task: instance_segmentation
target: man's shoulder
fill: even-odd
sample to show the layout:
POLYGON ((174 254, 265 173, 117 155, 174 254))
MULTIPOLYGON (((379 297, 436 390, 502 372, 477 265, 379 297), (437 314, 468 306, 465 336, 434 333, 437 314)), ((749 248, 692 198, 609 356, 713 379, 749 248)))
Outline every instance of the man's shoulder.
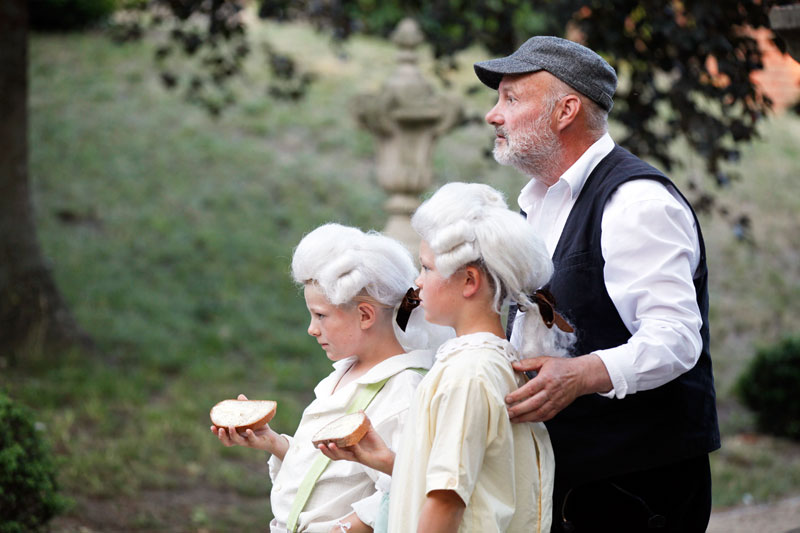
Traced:
POLYGON ((615 145, 614 149, 603 159, 603 163, 613 169, 612 174, 618 176, 635 176, 657 178, 662 178, 665 180, 669 180, 664 173, 652 165, 643 160, 626 149, 619 145, 615 145))

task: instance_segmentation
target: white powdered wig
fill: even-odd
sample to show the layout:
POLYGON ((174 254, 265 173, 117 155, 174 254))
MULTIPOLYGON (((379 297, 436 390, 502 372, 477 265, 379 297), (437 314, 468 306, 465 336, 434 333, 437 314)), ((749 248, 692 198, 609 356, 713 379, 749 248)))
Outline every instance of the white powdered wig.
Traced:
POLYGON ((435 267, 445 279, 468 264, 479 264, 492 279, 494 287, 494 310, 499 313, 504 301, 510 298, 525 309, 524 354, 547 355, 565 355, 568 347, 574 340, 574 335, 565 334, 556 327, 546 328, 536 306, 528 296, 547 283, 553 273, 553 265, 546 247, 534 229, 517 213, 509 210, 502 194, 486 184, 452 182, 445 185, 419 207, 412 218, 412 226, 428 244, 435 256, 435 267))
MULTIPOLYGON (((315 229, 303 238, 295 249, 291 266, 293 279, 299 284, 314 283, 331 303, 338 306, 351 304, 366 292, 372 299, 394 310, 393 317, 406 293, 413 285, 418 273, 411 254, 400 242, 373 231, 366 233, 356 228, 333 223, 328 223, 315 229)), ((394 324, 396 336, 405 349, 436 348, 442 340, 441 328, 415 318, 423 313, 413 311, 405 333, 394 324)), ((444 337, 453 337, 451 333, 444 337)))
POLYGON ((315 283, 332 304, 339 305, 350 303, 363 291, 380 303, 390 307, 398 305, 416 277, 417 272, 410 252, 399 242, 376 232, 365 233, 356 228, 330 223, 317 228, 305 236, 296 247, 292 262, 292 276, 297 283, 315 283))

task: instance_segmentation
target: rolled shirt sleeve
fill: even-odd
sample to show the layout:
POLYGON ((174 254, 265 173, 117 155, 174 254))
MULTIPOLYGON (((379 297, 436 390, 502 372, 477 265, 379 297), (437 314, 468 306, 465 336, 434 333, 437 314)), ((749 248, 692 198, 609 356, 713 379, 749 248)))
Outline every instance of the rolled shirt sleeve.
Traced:
MULTIPOLYGON (((268 460, 269 474, 271 482, 274 483, 277 476, 282 466, 283 462, 276 456, 273 453, 268 460)), ((288 442, 287 451, 293 445, 294 439, 291 435, 281 434, 282 437, 286 438, 288 442)))
POLYGON ((632 334, 628 342, 620 346, 595 352, 605 364, 614 388, 603 396, 621 398, 630 394, 659 387, 689 370, 697 363, 702 347, 701 330, 702 318, 698 307, 693 279, 700 257, 699 241, 694 217, 682 200, 660 183, 650 180, 636 180, 622 185, 608 203, 603 215, 601 245, 605 262, 604 275, 607 291, 625 325, 632 334))

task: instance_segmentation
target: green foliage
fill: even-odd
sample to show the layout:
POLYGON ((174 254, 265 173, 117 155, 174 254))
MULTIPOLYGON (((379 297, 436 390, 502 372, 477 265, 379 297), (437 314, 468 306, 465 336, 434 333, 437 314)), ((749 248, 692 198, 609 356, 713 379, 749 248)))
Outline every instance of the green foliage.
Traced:
POLYGON ((48 449, 34 423, 32 413, 27 409, 17 404, 0 390, 0 533, 22 533, 42 530, 51 519, 65 508, 65 501, 58 493, 56 478, 56 470, 48 449))
MULTIPOLYGON (((739 146, 756 136, 756 126, 769 110, 770 102, 757 93, 750 74, 762 67, 760 51, 756 42, 742 27, 768 27, 767 8, 794 0, 739 0, 731 2, 664 2, 660 0, 615 0, 588 3, 583 0, 540 0, 534 3, 521 0, 340 0, 332 3, 313 0, 261 0, 260 16, 276 21, 299 20, 310 21, 340 42, 357 33, 387 37, 403 17, 412 16, 419 22, 436 57, 441 59, 440 70, 456 67, 455 54, 477 44, 493 55, 508 55, 530 36, 543 34, 558 35, 578 39, 605 57, 620 73, 621 82, 612 116, 627 129, 617 141, 639 156, 653 158, 669 171, 678 160, 667 146, 678 137, 686 138, 688 147, 705 160, 706 174, 719 186, 727 186, 737 174, 725 169, 725 163, 740 159, 739 146)), ((173 41, 183 43, 189 30, 193 50, 207 48, 219 58, 193 70, 192 79, 200 80, 203 71, 216 70, 216 65, 232 65, 225 76, 216 78, 222 87, 228 77, 238 76, 237 54, 220 52, 219 40, 245 39, 246 27, 240 24, 237 0, 221 0, 210 7, 202 0, 188 0, 178 3, 167 0, 154 0, 150 5, 171 8, 177 25, 191 29, 172 34, 173 41), (188 22, 188 13, 200 14, 209 20, 208 31, 188 22), (231 26, 239 32, 230 37, 231 26)), ((299 98, 305 94, 310 78, 293 65, 304 60, 291 53, 274 56, 270 63, 275 78, 292 88, 270 87, 272 95, 299 98)), ((200 100, 213 114, 234 103, 235 97, 228 92, 222 101, 200 100)), ((141 37, 146 17, 128 19, 128 34, 141 37)), ((698 209, 726 211, 715 205, 715 194, 704 193, 698 209)), ((746 230, 750 220, 744 217, 738 222, 741 230, 746 230)), ((164 81, 173 85, 176 79, 171 73, 164 81)))
POLYGON ((755 411, 757 423, 761 430, 774 435, 788 437, 800 441, 800 396, 797 392, 800 388, 800 337, 786 338, 773 346, 760 349, 737 383, 737 389, 743 402, 755 411))
POLYGON ((55 31, 74 30, 82 29, 102 21, 109 17, 118 6, 118 0, 29 0, 30 27, 35 30, 55 31))

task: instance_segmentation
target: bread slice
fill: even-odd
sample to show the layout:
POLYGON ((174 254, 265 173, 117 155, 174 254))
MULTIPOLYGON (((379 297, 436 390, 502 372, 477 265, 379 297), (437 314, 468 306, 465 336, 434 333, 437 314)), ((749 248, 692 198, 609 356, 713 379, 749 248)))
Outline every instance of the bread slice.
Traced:
POLYGON ((266 425, 274 416, 277 409, 276 401, 242 400, 228 399, 220 402, 213 406, 210 412, 211 421, 215 426, 227 428, 233 426, 239 433, 250 429, 256 430, 266 425))
POLYGON ((336 419, 323 427, 313 436, 312 441, 313 445, 317 447, 321 444, 327 445, 334 442, 338 447, 346 447, 354 445, 361 440, 368 430, 370 426, 369 420, 363 411, 346 415, 336 419))

